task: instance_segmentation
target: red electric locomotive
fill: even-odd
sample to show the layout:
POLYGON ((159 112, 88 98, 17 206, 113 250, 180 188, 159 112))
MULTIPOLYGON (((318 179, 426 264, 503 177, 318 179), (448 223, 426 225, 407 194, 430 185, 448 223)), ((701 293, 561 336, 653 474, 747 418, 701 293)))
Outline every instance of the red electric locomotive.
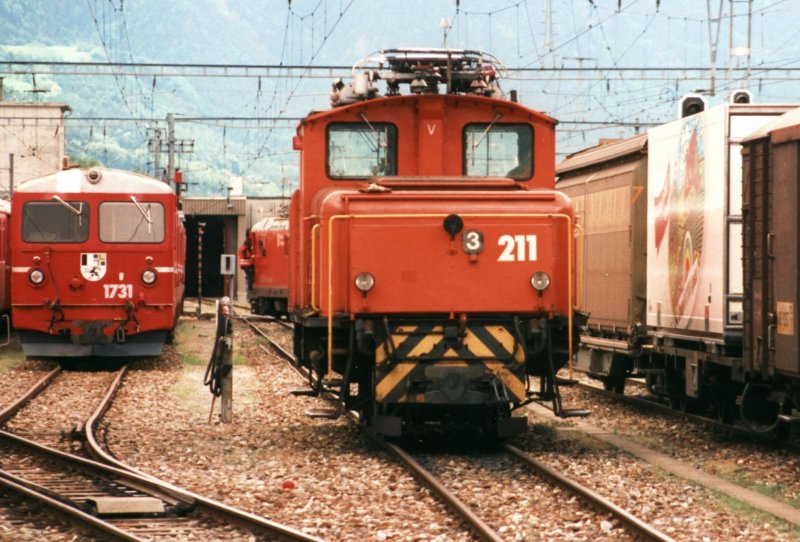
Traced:
POLYGON ((288 280, 289 265, 288 244, 288 219, 280 217, 267 217, 253 225, 248 236, 252 262, 252 278, 248 286, 248 299, 252 313, 262 315, 269 315, 277 317, 285 316, 287 312, 288 280))
POLYGON ((569 198, 554 190, 555 120, 504 97, 496 81, 505 69, 492 55, 464 50, 385 50, 369 58, 353 68, 354 82, 334 84, 331 110, 309 114, 300 124, 293 145, 300 153, 300 188, 291 196, 289 308, 295 325, 295 350, 300 363, 314 370, 317 387, 327 386, 341 401, 331 416, 347 407, 359 410, 365 423, 386 436, 474 427, 504 437, 526 430, 526 418, 512 416, 512 410, 533 397, 551 399, 562 414, 554 373, 570 358, 577 318, 574 312, 575 273, 573 212, 569 198), (387 83, 386 95, 380 96, 375 84, 379 79, 387 83), (539 389, 531 389, 530 376, 540 377, 539 389), (408 84, 412 94, 401 95, 401 84, 408 84))
POLYGON ((176 324, 184 289, 185 233, 177 197, 166 183, 142 175, 111 169, 96 168, 87 170, 69 169, 22 183, 13 193, 11 231, 14 242, 12 249, 12 315, 15 329, 19 331, 24 351, 29 356, 152 356, 160 354, 164 343, 176 324))
POLYGON ((3 325, 0 334, 8 334, 10 331, 8 316, 8 312, 10 308, 10 295, 11 291, 10 286, 11 267, 10 260, 10 235, 9 231, 10 211, 10 205, 8 201, 0 200, 0 321, 3 325))

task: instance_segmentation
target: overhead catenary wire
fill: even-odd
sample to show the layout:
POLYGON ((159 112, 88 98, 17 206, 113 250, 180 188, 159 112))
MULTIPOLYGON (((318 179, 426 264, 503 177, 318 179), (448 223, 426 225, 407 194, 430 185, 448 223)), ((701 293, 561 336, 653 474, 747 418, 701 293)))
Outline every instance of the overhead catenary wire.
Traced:
MULTIPOLYGON (((343 10, 341 9, 338 17, 323 37, 318 47, 311 56, 309 61, 310 63, 314 61, 326 43, 352 5, 354 0, 349 0, 343 10)), ((286 108, 303 80, 306 72, 302 72, 298 79, 286 98, 282 107, 279 113, 285 112, 286 108)), ((272 126, 267 131, 259 148, 257 155, 260 155, 266 148, 273 130, 272 126)), ((255 160, 243 170, 243 174, 247 173, 250 169, 255 160)), ((291 3, 288 4, 291 12, 291 3)))
MULTIPOLYGON (((552 55, 565 56, 574 49, 581 57, 602 52, 597 63, 577 67, 561 65, 542 66, 542 58, 551 59, 551 51, 541 49, 541 36, 535 27, 541 3, 518 0, 505 0, 485 8, 480 3, 454 2, 453 30, 463 47, 470 44, 464 31, 471 24, 471 38, 498 41, 499 30, 504 27, 518 64, 510 80, 518 85, 528 104, 559 118, 559 143, 574 146, 575 130, 583 126, 593 128, 605 120, 611 130, 632 130, 660 120, 682 93, 706 87, 709 66, 655 67, 651 65, 633 66, 629 58, 646 30, 662 21, 672 25, 669 31, 677 45, 692 38, 697 46, 705 44, 708 16, 676 13, 669 3, 652 0, 625 0, 621 2, 594 2, 589 21, 577 15, 578 1, 569 6, 575 14, 568 33, 561 27, 552 55), (611 26, 630 22, 635 15, 634 25, 616 37, 611 26), (466 20, 480 21, 490 27, 481 29, 466 20), (612 50, 625 49, 607 59, 612 50), (619 49, 613 40, 624 42, 619 49)), ((272 65, 152 63, 134 61, 124 0, 87 0, 87 6, 95 11, 97 33, 105 43, 106 62, 80 63, 15 62, 14 47, 0 47, 0 51, 7 51, 0 63, 0 73, 24 74, 28 77, 52 75, 62 82, 69 75, 112 76, 119 92, 129 103, 133 119, 141 119, 146 127, 162 125, 155 115, 166 110, 159 98, 164 90, 171 94, 169 77, 205 78, 220 85, 203 84, 203 93, 229 93, 237 107, 230 112, 236 121, 200 119, 190 123, 212 135, 217 144, 224 125, 228 157, 247 157, 241 166, 248 175, 272 166, 270 158, 284 155, 287 131, 293 129, 294 111, 304 113, 323 100, 326 92, 309 93, 301 83, 313 78, 330 79, 349 73, 350 65, 328 66, 317 63, 317 52, 327 50, 323 34, 332 34, 352 3, 345 0, 313 0, 293 2, 285 17, 291 32, 284 31, 280 61, 272 65), (229 89, 234 79, 241 79, 246 90, 229 89), (265 121, 243 119, 250 116, 272 117, 265 121), (247 149, 240 143, 246 138, 247 149)), ((793 96, 780 86, 797 78, 800 68, 789 57, 776 61, 773 54, 768 60, 755 58, 750 78, 760 97, 793 96)), ((787 0, 764 1, 752 11, 762 17, 792 8, 787 0)), ((118 156, 110 145, 116 134, 110 120, 95 123, 94 145, 97 150, 103 125, 107 126, 108 156, 118 156)), ((67 126, 85 136, 88 122, 76 120, 67 126)), ((746 70, 733 71, 734 87, 746 78, 746 70)), ((763 33, 766 22, 760 22, 755 30, 763 33)), ((790 33, 779 36, 785 46, 790 33)), ((727 86, 719 85, 717 93, 725 93, 727 86)))
MULTIPOLYGON (((113 56, 107 41, 105 28, 107 23, 104 16, 101 30, 101 24, 98 20, 96 11, 96 0, 93 8, 92 0, 87 0, 88 8, 98 34, 106 56, 111 64, 114 64, 113 56)), ((130 114, 132 118, 136 116, 129 102, 120 79, 114 72, 112 68, 112 73, 120 93, 123 103, 130 114)), ((143 139, 146 137, 145 130, 139 125, 140 134, 143 139)), ((105 14, 105 9, 102 13, 105 14)))

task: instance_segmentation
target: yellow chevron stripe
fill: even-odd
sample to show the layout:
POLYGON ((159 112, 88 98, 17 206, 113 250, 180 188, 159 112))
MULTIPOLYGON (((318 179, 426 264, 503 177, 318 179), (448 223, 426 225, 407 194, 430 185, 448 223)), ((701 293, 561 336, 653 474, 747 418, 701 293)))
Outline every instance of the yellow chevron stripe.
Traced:
POLYGON ((414 358, 415 357, 419 357, 431 351, 442 339, 442 326, 435 326, 427 336, 421 341, 409 352, 408 357, 414 358))
MULTIPOLYGON (((497 354, 491 351, 471 330, 467 329, 467 332, 463 341, 464 345, 477 357, 488 358, 497 357, 497 354)), ((486 328, 491 332, 494 326, 486 328)), ((492 332, 492 336, 496 334, 492 332)))
POLYGON ((526 386, 524 380, 524 376, 522 379, 504 367, 502 363, 498 362, 486 362, 485 366, 501 380, 513 398, 520 402, 525 399, 526 386))
MULTIPOLYGON (((398 326, 395 330, 395 334, 392 334, 391 338, 395 348, 400 348, 405 341, 409 339, 409 335, 417 329, 416 326, 398 326)), ((375 356, 376 366, 379 367, 385 363, 388 357, 388 350, 385 344, 381 344, 377 346, 375 356)))
POLYGON ((461 359, 461 357, 458 352, 450 348, 444 352, 440 358, 444 360, 449 359, 461 359))
MULTIPOLYGON (((507 352, 513 352, 514 348, 515 339, 514 335, 505 328, 501 326, 488 326, 487 329, 496 340, 504 347, 507 352)), ((519 348, 517 353, 519 355, 519 348)))
POLYGON ((403 383, 408 374, 412 371, 417 364, 415 363, 398 363, 376 386, 375 391, 376 401, 383 401, 392 390, 399 384, 403 383))
MULTIPOLYGON (((495 352, 467 327, 463 343, 475 358, 482 358, 505 357, 505 352, 495 352)), ((443 326, 436 326, 407 354, 408 358, 420 358, 426 355, 442 341, 443 335, 443 326)), ((490 333, 507 352, 512 352, 515 344, 515 338, 512 332, 502 326, 486 326, 486 330, 490 333)), ((392 340, 395 348, 400 349, 405 342, 410 339, 412 334, 419 329, 415 326, 398 326, 392 336, 392 340)), ((376 349, 376 366, 380 368, 388 359, 388 350, 385 344, 380 344, 376 349)), ((463 357, 454 349, 448 348, 439 359, 444 360, 458 360, 463 357)), ((525 352, 522 344, 518 344, 513 356, 518 364, 525 363, 525 352)))

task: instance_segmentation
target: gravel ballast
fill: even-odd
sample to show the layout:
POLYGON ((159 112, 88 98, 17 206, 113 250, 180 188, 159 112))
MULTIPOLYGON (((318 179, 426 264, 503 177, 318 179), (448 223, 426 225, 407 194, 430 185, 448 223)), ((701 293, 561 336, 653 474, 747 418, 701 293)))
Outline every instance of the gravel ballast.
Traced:
MULTIPOLYGON (((470 541, 476 538, 387 454, 363 436, 350 421, 311 418, 304 413, 327 405, 318 398, 291 395, 292 390, 305 389, 305 383, 282 361, 262 349, 258 340, 237 321, 234 354, 234 422, 226 425, 219 421, 219 400, 209 422, 211 395, 202 382, 213 336, 213 321, 186 319, 175 347, 168 347, 161 359, 134 362, 112 409, 107 414, 98 432, 113 454, 137 468, 188 489, 329 540, 470 541), (180 356, 188 344, 194 356, 180 356)), ((561 435, 550 422, 530 414, 532 429, 515 443, 541 460, 565 472, 648 521, 677 540, 795 540, 799 534, 766 516, 743 510, 690 481, 671 476, 616 449, 570 431, 561 435)), ((663 443, 659 448, 694 465, 714 465, 714 457, 758 473, 758 480, 772 480, 791 501, 797 479, 797 462, 791 467, 764 448, 758 454, 735 443, 721 442, 701 430, 648 421, 648 415, 617 413, 617 406, 592 406, 591 421, 621 431, 639 430, 642 440, 663 443)), ((491 475, 470 484, 484 485, 493 501, 502 501, 499 530, 510 540, 582 540, 588 531, 601 540, 626 540, 631 537, 610 519, 571 512, 562 524, 532 518, 552 518, 559 501, 543 498, 519 483, 500 484, 491 475)), ((0 374, 0 384, 20 391, 40 378, 45 368, 28 361, 0 374)), ((487 470, 468 466, 472 459, 449 458, 457 472, 487 470)), ((581 404, 582 397, 566 395, 565 404, 581 404)), ((0 513, 0 541, 3 527, 11 523, 0 513)), ((470 491, 474 505, 481 501, 479 492, 470 491)))

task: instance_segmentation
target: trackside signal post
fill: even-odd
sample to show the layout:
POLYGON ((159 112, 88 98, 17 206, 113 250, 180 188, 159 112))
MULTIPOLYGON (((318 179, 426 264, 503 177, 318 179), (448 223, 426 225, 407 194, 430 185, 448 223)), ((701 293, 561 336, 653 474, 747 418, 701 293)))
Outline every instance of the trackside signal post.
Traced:
POLYGON ((220 273, 223 277, 224 281, 224 292, 227 292, 231 296, 235 290, 231 287, 231 277, 235 275, 236 269, 236 254, 220 254, 220 273))
POLYGON ((198 225, 198 298, 196 311, 196 315, 200 317, 202 310, 202 265, 203 243, 204 227, 205 229, 206 223, 201 221, 198 225))
POLYGON ((210 423, 216 398, 221 396, 221 407, 220 418, 223 423, 232 423, 232 384, 233 380, 232 367, 233 341, 232 306, 230 298, 226 296, 217 302, 216 313, 216 329, 214 346, 205 375, 204 384, 208 386, 213 396, 209 421, 210 423))

